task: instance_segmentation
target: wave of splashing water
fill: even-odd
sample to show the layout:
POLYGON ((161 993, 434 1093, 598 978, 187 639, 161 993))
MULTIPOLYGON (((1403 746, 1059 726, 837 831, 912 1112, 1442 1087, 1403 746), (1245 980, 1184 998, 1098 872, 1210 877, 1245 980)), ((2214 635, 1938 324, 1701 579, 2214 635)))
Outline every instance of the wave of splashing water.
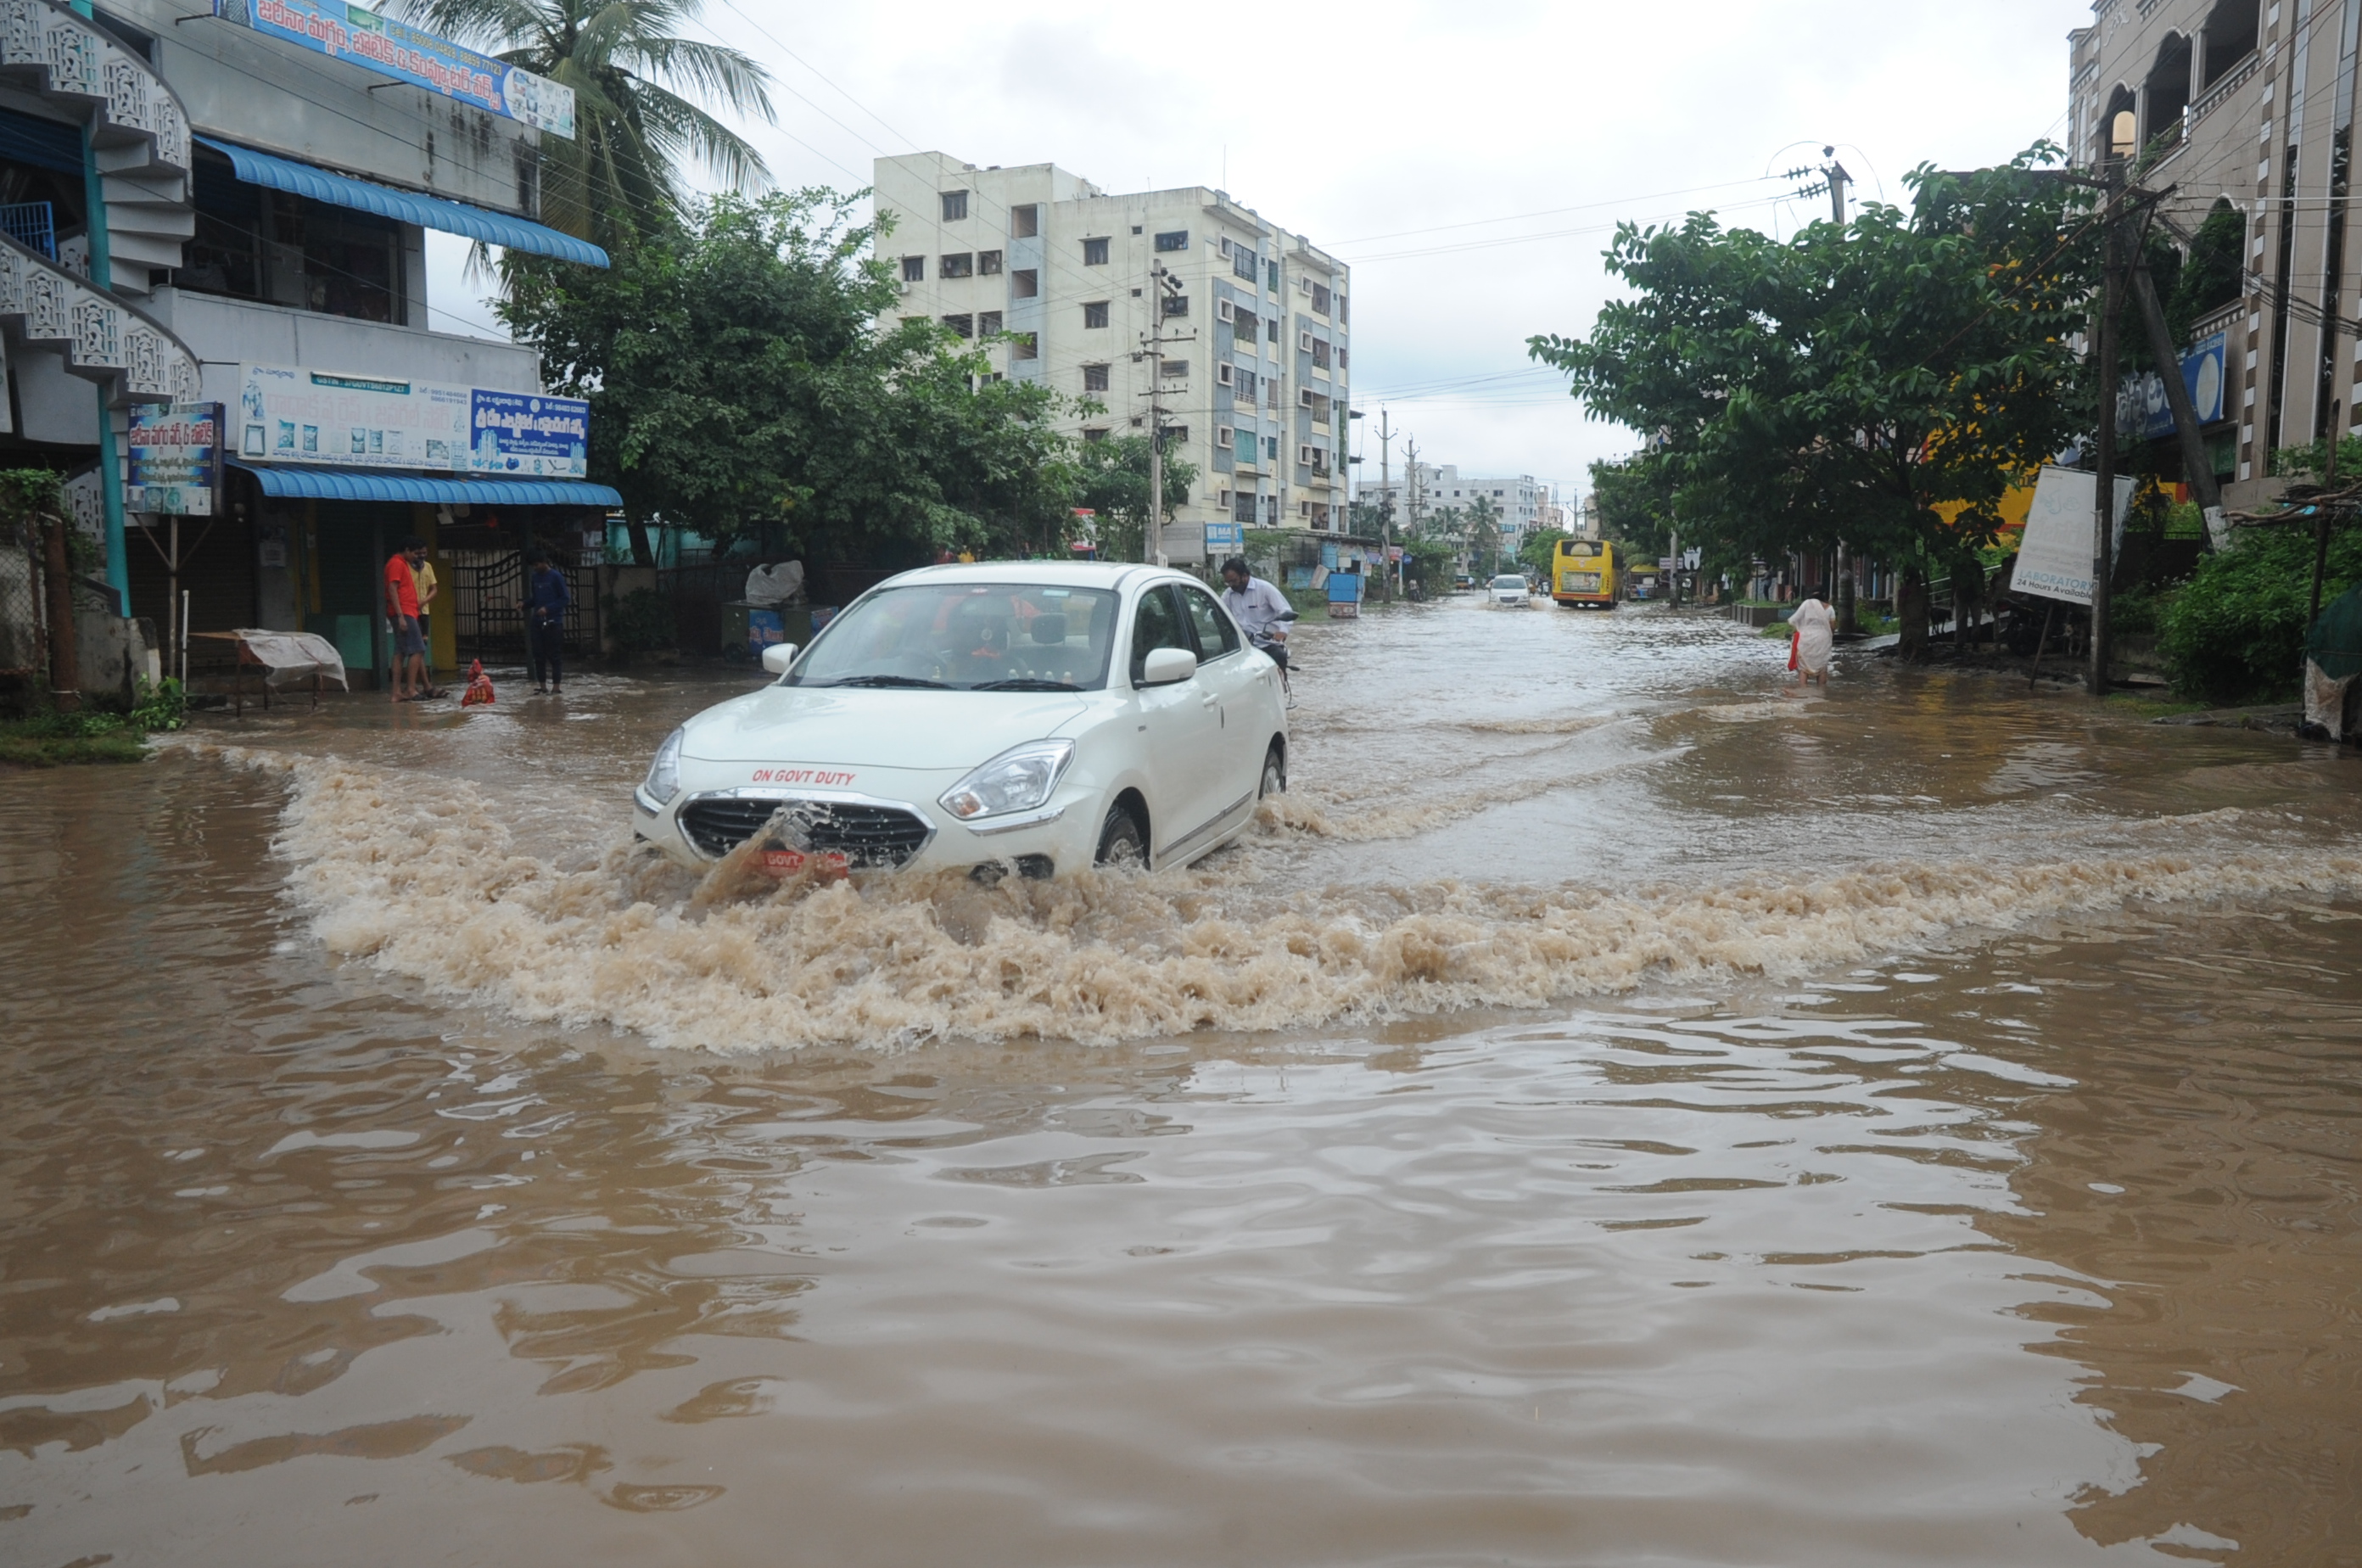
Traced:
MULTIPOLYGON (((1930 942, 1960 928, 2004 928, 2051 914, 2113 908, 2133 900, 2194 901, 2342 890, 2362 881, 2362 856, 2319 848, 2260 848, 2224 831, 2196 849, 2189 820, 2169 825, 2176 852, 2015 865, 1891 864, 1802 881, 1542 889, 1444 880, 1390 887, 1296 889, 1256 882, 1241 856, 1197 870, 1140 874, 1084 872, 1044 884, 1010 878, 988 889, 958 874, 747 878, 729 861, 699 880, 621 843, 572 868, 520 852, 492 798, 476 785, 314 758, 224 751, 229 760, 284 773, 292 791, 278 847, 292 864, 291 889, 329 951, 534 1021, 621 1026, 661 1046, 732 1053, 829 1045, 904 1046, 935 1038, 1108 1042, 1207 1030, 1267 1031, 1620 992, 1651 976, 1760 975, 1782 979, 1930 942)), ((1265 812, 1265 834, 1300 825, 1299 806, 1283 799, 1265 812)))

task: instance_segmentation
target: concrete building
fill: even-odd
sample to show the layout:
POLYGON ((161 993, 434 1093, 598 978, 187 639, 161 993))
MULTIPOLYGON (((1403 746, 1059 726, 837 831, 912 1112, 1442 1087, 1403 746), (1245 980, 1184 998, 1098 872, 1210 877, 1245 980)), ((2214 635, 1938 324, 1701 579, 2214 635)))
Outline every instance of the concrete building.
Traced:
POLYGON ((10 0, 0 55, 0 305, 10 395, 0 463, 61 469, 104 542, 118 609, 164 628, 174 614, 161 553, 165 509, 204 507, 182 527, 192 626, 315 630, 338 644, 357 675, 386 666, 377 569, 403 535, 425 535, 446 561, 438 663, 451 662, 451 613, 477 556, 509 571, 527 537, 564 543, 616 501, 613 491, 583 482, 587 436, 576 403, 546 398, 536 353, 516 345, 436 330, 425 277, 426 227, 603 267, 603 252, 536 222, 542 138, 572 132, 570 93, 364 11, 310 0, 110 0, 88 18, 52 0, 10 0), (204 412, 213 421, 217 480, 159 498, 127 488, 132 410, 164 404, 204 412))
POLYGON ((903 284, 901 315, 938 320, 964 337, 1011 336, 988 347, 997 372, 1098 402, 1105 412, 1069 418, 1067 428, 1086 440, 1149 432, 1152 390, 1161 394, 1167 451, 1187 458, 1199 474, 1192 494, 1165 525, 1164 552, 1176 565, 1203 561, 1209 522, 1344 533, 1348 526, 1345 464, 1350 403, 1350 274, 1345 265, 1218 191, 1198 186, 1115 195, 1052 164, 983 168, 933 151, 875 161, 876 205, 890 229, 877 243, 903 284), (1179 285, 1161 297, 1151 270, 1161 261, 1179 285), (1152 354, 1146 341, 1159 327, 1168 342, 1152 354))
POLYGON ((1356 489, 1356 499, 1368 504, 1391 504, 1391 515, 1399 526, 1415 513, 1427 518, 1446 508, 1469 509, 1480 496, 1488 500, 1498 513, 1502 531, 1522 535, 1542 526, 1546 511, 1556 509, 1553 487, 1529 475, 1493 476, 1461 472, 1457 465, 1420 463, 1385 481, 1363 480, 1356 489))
POLYGON ((2356 423, 2355 334, 2331 335, 2322 318, 2362 315, 2362 248, 2349 240, 2347 159, 2356 104, 2357 0, 2105 0, 2093 6, 2093 24, 2070 34, 2070 148, 2077 165, 2096 168, 2114 144, 2137 149, 2136 175, 2147 189, 2173 189, 2161 214, 2184 244, 2213 213, 2239 215, 2240 293, 2192 326, 2193 345, 2224 334, 2221 413, 2204 427, 2213 463, 2234 506, 2257 498, 2276 447, 2307 444, 2330 431, 2334 405, 2346 430, 2356 423))

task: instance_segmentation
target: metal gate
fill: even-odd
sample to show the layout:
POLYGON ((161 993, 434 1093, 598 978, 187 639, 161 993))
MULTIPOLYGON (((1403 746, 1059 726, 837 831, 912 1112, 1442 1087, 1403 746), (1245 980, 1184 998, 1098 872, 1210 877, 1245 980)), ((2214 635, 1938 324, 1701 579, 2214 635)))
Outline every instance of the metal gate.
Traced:
MULTIPOLYGON (((522 603, 526 574, 521 552, 446 552, 442 559, 451 577, 451 612, 454 621, 455 645, 460 657, 521 661, 525 657, 526 641, 522 603)), ((602 640, 596 567, 562 567, 571 599, 564 621, 564 646, 568 656, 587 657, 598 654, 602 640)))

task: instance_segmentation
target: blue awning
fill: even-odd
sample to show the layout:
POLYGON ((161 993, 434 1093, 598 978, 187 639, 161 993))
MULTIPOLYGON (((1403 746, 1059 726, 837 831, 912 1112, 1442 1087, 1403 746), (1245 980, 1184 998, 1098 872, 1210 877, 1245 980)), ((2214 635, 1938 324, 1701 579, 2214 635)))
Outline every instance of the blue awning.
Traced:
POLYGON ((592 266, 608 267, 608 254, 601 248, 542 225, 455 202, 408 193, 200 135, 194 139, 228 156, 240 181, 515 249, 548 255, 592 266))
POLYGON ((613 508, 622 504, 619 493, 608 486, 575 480, 471 480, 425 477, 383 471, 299 467, 274 467, 232 460, 230 466, 255 475, 265 496, 366 502, 460 503, 491 506, 550 506, 613 508))

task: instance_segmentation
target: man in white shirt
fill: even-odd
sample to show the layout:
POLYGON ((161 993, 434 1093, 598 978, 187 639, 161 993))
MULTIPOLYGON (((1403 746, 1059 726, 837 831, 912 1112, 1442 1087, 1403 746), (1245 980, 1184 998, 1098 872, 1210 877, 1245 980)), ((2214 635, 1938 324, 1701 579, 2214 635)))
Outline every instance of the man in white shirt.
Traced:
POLYGON ((1281 618, 1293 611, 1288 600, 1273 584, 1253 577, 1243 558, 1231 556, 1220 569, 1226 586, 1221 601, 1245 634, 1285 668, 1286 665, 1286 622, 1281 618))

